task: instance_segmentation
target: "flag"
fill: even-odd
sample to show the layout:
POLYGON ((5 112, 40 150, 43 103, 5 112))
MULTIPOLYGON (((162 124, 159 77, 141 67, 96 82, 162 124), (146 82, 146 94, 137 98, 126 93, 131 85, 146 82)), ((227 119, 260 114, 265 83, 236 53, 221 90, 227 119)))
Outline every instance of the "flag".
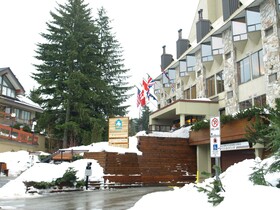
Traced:
POLYGON ((146 99, 144 89, 143 89, 140 94, 140 103, 142 107, 146 105, 146 99))
POLYGON ((148 79, 147 84, 149 88, 152 88, 155 84, 155 82, 152 78, 152 76, 151 78, 149 74, 146 75, 148 75, 148 79))
POLYGON ((147 82, 143 79, 142 82, 142 86, 144 90, 148 92, 149 91, 149 87, 147 82))
POLYGON ((138 108, 141 104, 141 92, 139 88, 137 87, 136 86, 137 90, 137 106, 138 108))
POLYGON ((151 96, 152 99, 157 101, 156 97, 152 94, 150 93, 149 92, 148 98, 150 98, 151 96))

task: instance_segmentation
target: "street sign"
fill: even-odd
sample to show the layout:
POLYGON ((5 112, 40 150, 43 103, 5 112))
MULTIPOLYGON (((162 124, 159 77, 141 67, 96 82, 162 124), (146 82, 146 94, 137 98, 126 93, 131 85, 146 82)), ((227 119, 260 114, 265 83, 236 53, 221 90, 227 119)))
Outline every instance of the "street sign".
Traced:
POLYGON ((210 150, 211 156, 212 158, 221 157, 221 142, 220 137, 211 137, 210 140, 210 150))
POLYGON ((92 174, 92 170, 90 169, 86 169, 85 172, 85 176, 91 176, 92 174))
POLYGON ((211 118, 210 119, 210 137, 219 136, 220 136, 220 118, 218 117, 213 117, 211 118))

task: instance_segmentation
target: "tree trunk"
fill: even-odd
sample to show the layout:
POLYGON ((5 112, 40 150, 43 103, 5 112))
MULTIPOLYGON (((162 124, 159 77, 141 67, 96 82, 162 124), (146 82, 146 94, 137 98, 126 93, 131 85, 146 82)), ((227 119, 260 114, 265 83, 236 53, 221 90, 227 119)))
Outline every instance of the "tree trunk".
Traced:
MULTIPOLYGON (((66 112, 65 120, 65 124, 67 124, 69 120, 70 114, 70 104, 69 99, 67 99, 66 112)), ((67 146, 67 138, 68 130, 67 125, 64 129, 63 142, 63 148, 66 148, 67 146)))

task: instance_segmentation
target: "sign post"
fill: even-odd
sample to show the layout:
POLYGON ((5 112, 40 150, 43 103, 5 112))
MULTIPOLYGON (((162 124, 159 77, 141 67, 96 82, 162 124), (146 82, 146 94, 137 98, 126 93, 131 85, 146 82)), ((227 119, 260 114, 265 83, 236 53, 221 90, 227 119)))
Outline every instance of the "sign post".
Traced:
MULTIPOLYGON (((215 164, 216 166, 220 166, 221 148, 220 129, 220 117, 213 117, 211 118, 210 119, 210 150, 211 158, 215 158, 215 164)), ((215 172, 216 180, 218 180, 219 172, 220 171, 216 168, 215 167, 215 172)))

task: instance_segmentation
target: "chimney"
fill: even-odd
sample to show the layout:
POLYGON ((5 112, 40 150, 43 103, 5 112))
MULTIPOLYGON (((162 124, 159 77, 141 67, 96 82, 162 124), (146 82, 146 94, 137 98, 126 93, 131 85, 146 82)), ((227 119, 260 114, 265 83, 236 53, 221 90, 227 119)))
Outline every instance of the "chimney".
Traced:
POLYGON ((171 64, 173 60, 173 56, 170 54, 166 54, 166 47, 165 45, 161 48, 163 48, 163 54, 161 56, 161 70, 164 70, 167 66, 171 64))
POLYGON ((206 35, 211 31, 211 22, 209 20, 205 19, 203 19, 203 11, 201 8, 198 12, 199 16, 199 18, 196 24, 196 29, 197 43, 199 43, 205 36, 206 35))
POLYGON ((176 43, 177 55, 177 60, 188 48, 189 50, 190 44, 190 43, 188 39, 182 39, 182 29, 179 29, 178 32, 178 39, 176 43))

